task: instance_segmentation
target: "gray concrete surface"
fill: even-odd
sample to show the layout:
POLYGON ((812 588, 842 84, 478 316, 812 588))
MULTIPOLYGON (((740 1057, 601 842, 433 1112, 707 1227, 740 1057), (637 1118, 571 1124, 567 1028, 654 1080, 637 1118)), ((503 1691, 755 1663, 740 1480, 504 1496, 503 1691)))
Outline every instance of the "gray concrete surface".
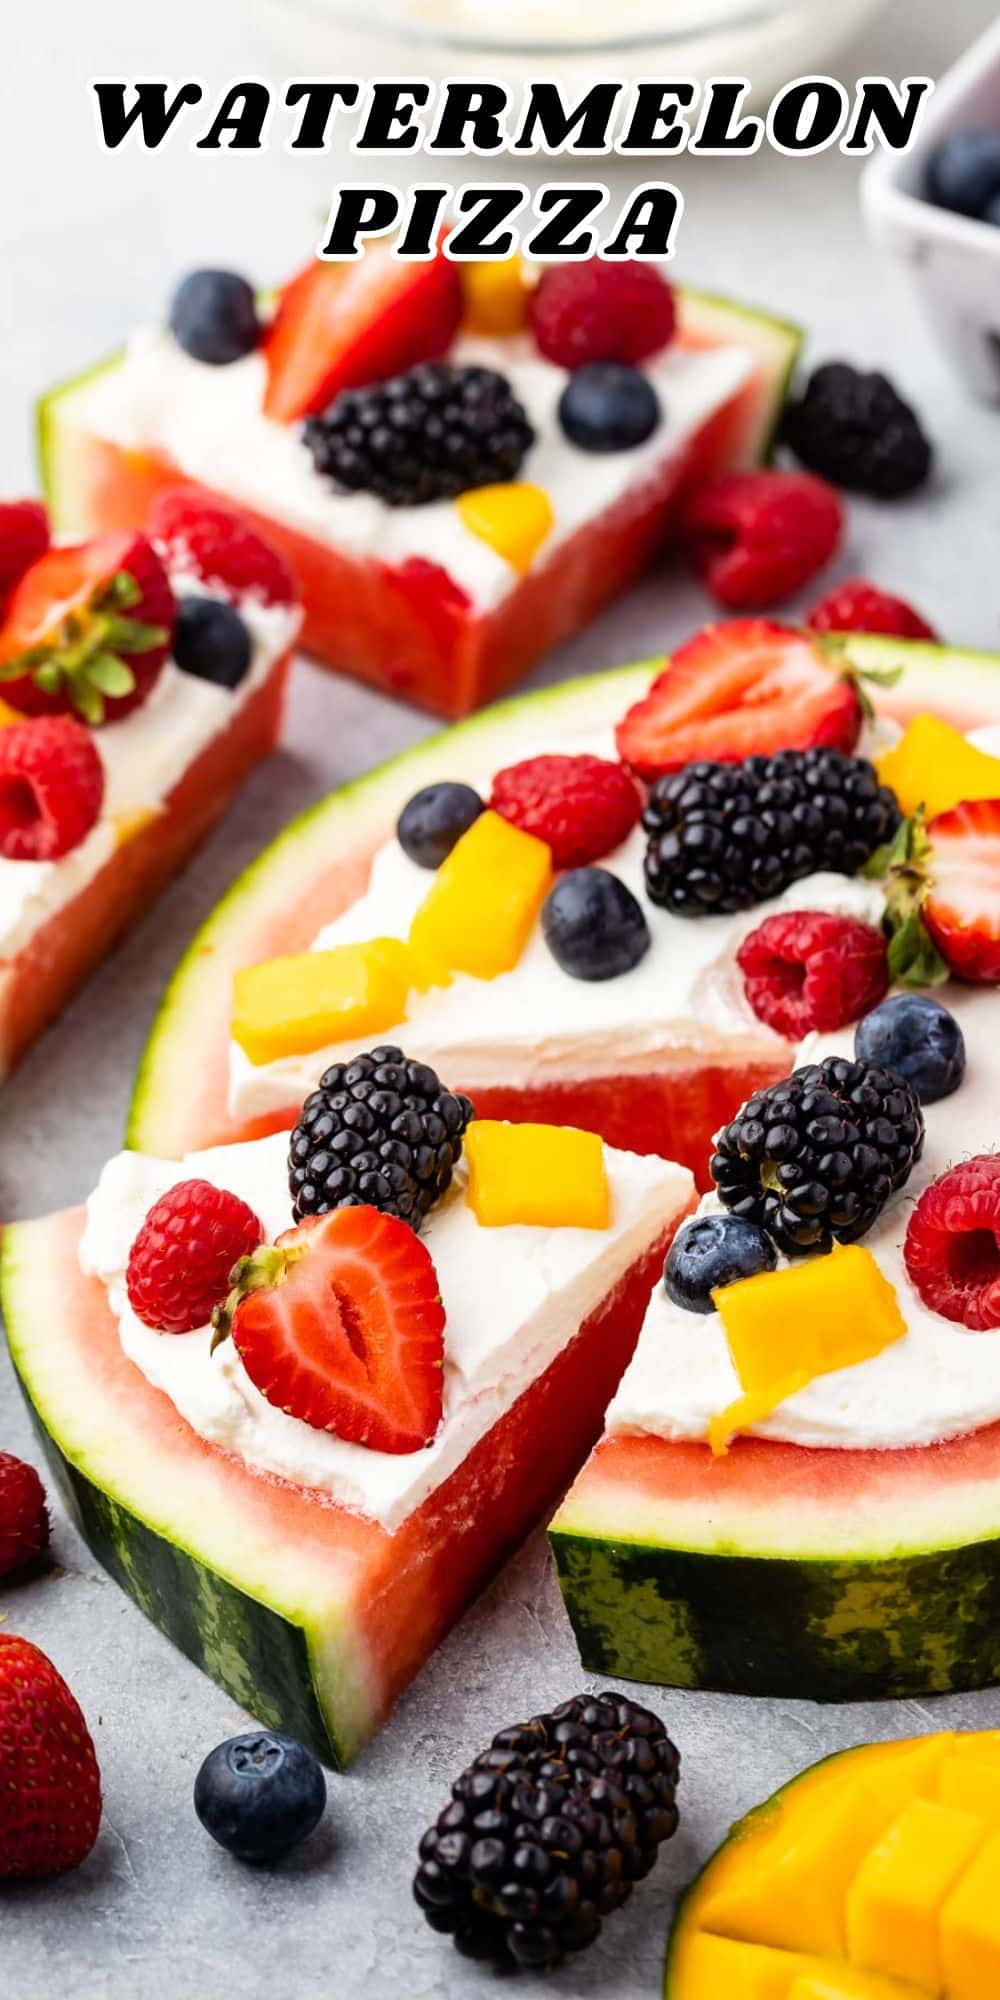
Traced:
MULTIPOLYGON (((408 1898, 415 1841, 458 1767, 503 1723, 574 1692, 583 1680, 541 1537, 526 1549, 441 1650, 352 1774, 331 1780, 328 1824, 299 1856, 274 1872, 246 1872, 213 1848, 192 1817, 190 1785, 203 1754, 242 1721, 230 1702, 169 1647, 100 1573, 63 1519, 56 1519, 57 1575, 2 1594, 0 1620, 46 1647, 68 1675, 94 1727, 106 1785, 106 1815, 95 1854, 73 1879, 0 1894, 0 1992, 12 2000, 356 2000, 473 2000, 492 1986, 424 1928, 408 1898)), ((5 490, 16 491, 31 478, 29 403, 36 391, 112 346, 130 320, 159 310, 174 276, 192 263, 221 258, 263 276, 292 268, 313 239, 333 170, 276 152, 261 160, 102 157, 95 148, 84 83, 90 75, 267 75, 282 58, 249 4, 179 0, 154 14, 116 0, 51 0, 45 9, 6 11, 0 33, 0 148, 4 301, 0 305, 5 490)), ((856 210, 855 167, 837 156, 802 165, 764 156, 738 171, 717 162, 683 169, 688 206, 679 262, 683 274, 803 320, 816 358, 840 353, 891 366, 917 399, 941 447, 934 487, 912 505, 886 510, 854 505, 841 573, 863 571, 912 596, 954 641, 1000 649, 998 417, 971 406, 928 342, 905 292, 864 240, 856 210)), ((131 1077, 163 982, 193 929, 235 874, 301 805, 424 733, 423 719, 302 666, 296 672, 286 743, 194 865, 99 974, 4 1092, 0 1114, 0 1214, 24 1216, 81 1198, 120 1138, 131 1077)), ((653 2000, 672 1900, 733 1817, 814 1758, 862 1739, 959 1723, 1000 1725, 1000 1695, 835 1711, 651 1692, 684 1751, 683 1829, 662 1864, 598 1947, 555 1980, 558 1996, 653 2000)), ((664 572, 546 665, 538 680, 662 650, 705 619, 705 600, 681 579, 664 572)), ((843 72, 937 72, 993 13, 987 0, 896 0, 843 72)), ((34 1454, 5 1360, 0 1363, 0 1445, 34 1454)))

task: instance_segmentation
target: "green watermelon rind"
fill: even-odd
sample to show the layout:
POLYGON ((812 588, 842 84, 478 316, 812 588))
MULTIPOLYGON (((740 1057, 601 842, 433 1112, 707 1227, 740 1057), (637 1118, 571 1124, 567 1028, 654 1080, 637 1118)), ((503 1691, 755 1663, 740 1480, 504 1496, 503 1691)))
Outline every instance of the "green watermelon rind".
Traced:
POLYGON ((38 1318, 55 1307, 45 1288, 53 1281, 46 1260, 46 1221, 9 1224, 0 1240, 0 1297, 15 1376, 54 1482, 69 1515, 98 1561, 161 1631, 258 1721, 295 1735, 335 1770, 345 1768, 371 1733, 367 1694, 359 1662, 352 1677, 347 1668, 353 1654, 342 1636, 334 1648, 328 1623, 324 1639, 311 1632, 306 1611, 292 1599, 279 1608, 273 1582, 266 1596, 253 1593, 251 1564, 195 1553, 170 1524, 170 1493, 163 1494, 158 1514, 118 1500, 106 1475, 60 1442, 61 1421, 48 1402, 37 1337, 38 1318), (324 1688, 322 1666, 324 1645, 337 1660, 336 1684, 324 1688))

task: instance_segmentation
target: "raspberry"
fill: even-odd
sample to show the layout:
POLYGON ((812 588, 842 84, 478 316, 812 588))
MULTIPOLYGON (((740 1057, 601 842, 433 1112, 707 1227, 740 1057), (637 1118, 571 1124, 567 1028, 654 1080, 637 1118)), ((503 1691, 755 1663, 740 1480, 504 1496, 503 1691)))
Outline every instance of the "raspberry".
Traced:
POLYGON ((84 725, 68 715, 31 720, 0 730, 0 855, 9 860, 55 860, 79 845, 98 819, 104 794, 104 769, 92 736, 84 725))
POLYGON ((0 599, 13 587, 23 574, 48 548, 50 539, 47 514, 43 503, 32 500, 0 502, 0 599))
POLYGON ((884 592, 864 579, 857 578, 846 581, 833 589, 814 606, 805 620, 808 629, 819 633, 850 631, 937 642, 938 635, 922 616, 904 600, 884 592))
POLYGON ((0 1580, 30 1565, 44 1552, 48 1545, 49 1527, 44 1488, 35 1469, 9 1453, 0 1451, 0 1580))
POLYGON ((596 256, 580 264, 559 265, 543 273, 530 304, 532 330, 541 353, 554 364, 573 371, 586 364, 606 362, 636 364, 665 347, 673 337, 677 316, 673 290, 654 266, 635 262, 611 264, 596 256))
POLYGON ((225 1301, 234 1264, 258 1248, 264 1238, 263 1225, 240 1197, 195 1178, 176 1185, 151 1207, 132 1245, 125 1279, 132 1311, 148 1326, 166 1333, 183 1333, 208 1324, 214 1308, 225 1301))
POLYGON ((798 1040, 811 1031, 832 1032, 862 1017, 883 999, 888 989, 887 943, 879 931, 865 923, 828 913, 806 910, 774 914, 746 937, 737 954, 749 1003, 760 1021, 790 1040, 798 1040))
POLYGON ((695 568, 719 603, 736 610, 761 610, 794 594, 831 558, 840 542, 844 513, 837 494, 822 480, 811 475, 765 470, 723 473, 698 489, 681 514, 680 533, 695 568))
POLYGON ((910 1217, 903 1251, 908 1276, 923 1303, 935 1312, 976 1332, 1000 1328, 1000 1155, 980 1155, 954 1166, 924 1190, 910 1217))
POLYGON ((298 596, 295 580, 285 560, 273 546, 248 525, 238 512, 182 488, 168 488, 156 496, 147 528, 171 569, 217 587, 234 600, 250 595, 267 604, 293 604, 298 596))
POLYGON ((490 806, 517 827, 549 844, 557 870, 586 866, 620 846, 638 822, 641 806, 635 784, 619 764, 594 756, 552 754, 529 759, 500 771, 494 778, 490 806))

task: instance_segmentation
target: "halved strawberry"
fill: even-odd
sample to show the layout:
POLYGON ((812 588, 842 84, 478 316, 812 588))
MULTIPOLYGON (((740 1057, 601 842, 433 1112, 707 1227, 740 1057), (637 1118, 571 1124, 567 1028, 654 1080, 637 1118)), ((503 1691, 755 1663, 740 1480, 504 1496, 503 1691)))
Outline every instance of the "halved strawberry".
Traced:
POLYGON ((0 599, 4 598, 30 566, 48 549, 50 537, 47 510, 41 502, 26 499, 0 502, 0 599))
POLYGON ((250 1378, 270 1403, 314 1427, 370 1448, 396 1454, 418 1450, 432 1440, 442 1417, 444 1312, 432 1257, 409 1225, 367 1206, 355 1206, 308 1220, 235 1266, 233 1293, 216 1319, 217 1339, 230 1332, 250 1378))
POLYGON ((405 262, 381 245, 351 265, 315 261, 286 286, 264 344, 267 378, 264 413, 278 422, 291 422, 324 409, 344 389, 379 381, 444 353, 458 328, 464 304, 459 267, 445 258, 442 250, 425 263, 405 262))
POLYGON ((855 683, 823 646, 810 636, 765 620, 739 620, 706 628, 677 651, 644 698, 629 710, 615 732, 621 760, 636 774, 649 780, 699 760, 735 762, 751 755, 823 746, 850 753, 856 745, 862 722, 862 703, 855 683))
POLYGON ((170 654, 176 615, 175 600, 163 563, 146 536, 119 532, 76 545, 50 548, 24 575, 12 593, 0 631, 0 693, 21 713, 33 716, 77 711, 91 727, 119 718, 145 701, 170 654))
POLYGON ((902 984, 922 986, 939 983, 950 973, 973 984, 1000 984, 1000 799, 963 803, 924 824, 920 812, 902 826, 893 847, 887 881, 887 908, 893 929, 889 960, 891 976, 902 984))

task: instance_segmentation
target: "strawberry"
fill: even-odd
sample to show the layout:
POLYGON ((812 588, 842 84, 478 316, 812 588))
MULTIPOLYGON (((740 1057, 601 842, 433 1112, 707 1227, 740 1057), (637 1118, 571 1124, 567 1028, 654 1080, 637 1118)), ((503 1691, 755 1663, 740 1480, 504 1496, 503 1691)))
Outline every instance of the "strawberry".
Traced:
POLYGON ((4 599, 28 568, 42 556, 48 548, 50 539, 47 512, 42 502, 26 499, 0 502, 0 602, 4 599))
POLYGON ((14 861, 56 860, 82 843, 99 817, 105 789, 104 768, 91 732, 72 716, 42 716, 0 730, 0 856, 14 861))
POLYGON ((905 985, 925 986, 941 983, 950 973, 973 984, 1000 984, 1000 803, 1000 799, 965 802, 925 823, 921 811, 903 825, 892 846, 887 877, 887 909, 892 931, 889 962, 891 978, 905 985))
POLYGON ((20 712, 33 715, 78 712, 91 727, 120 718, 146 700, 170 654, 176 607, 165 568, 149 541, 142 535, 120 532, 75 545, 51 548, 25 573, 11 596, 0 631, 0 693, 20 712))
POLYGON ((222 503, 202 497, 195 489, 182 487, 163 488, 154 499, 147 523, 148 532, 171 571, 189 575, 225 594, 232 602, 249 595, 266 604, 294 604, 298 594, 294 577, 280 552, 251 526, 239 512, 222 503))
POLYGON ((0 1632, 0 1879, 37 1878, 76 1867, 87 1857, 97 1838, 101 1812, 100 1774, 94 1746, 81 1710, 66 1683, 46 1655, 24 1638, 0 1632))
POLYGON ((765 620, 748 620, 708 627, 679 649, 648 691, 625 715, 615 734, 621 760, 637 775, 651 779, 699 760, 735 763, 750 755, 772 755, 781 750, 825 746, 850 754, 857 742, 862 720, 862 702, 853 680, 817 640, 765 620))
POLYGON ((426 263, 399 260, 389 248, 379 247, 354 264, 315 261, 286 286, 264 344, 267 375, 264 412, 275 421, 288 422, 323 411, 342 390, 383 380, 444 353, 456 333, 464 305, 459 267, 445 258, 442 248, 426 263))
POLYGON ((7 1452, 0 1451, 0 1580, 34 1563, 47 1549, 49 1538, 49 1523, 43 1485, 35 1469, 7 1452))
POLYGON ((310 1425, 371 1448, 396 1454, 418 1450, 432 1439, 442 1417, 444 1313, 432 1256, 407 1223, 362 1204, 308 1219, 238 1265, 227 1305, 214 1314, 217 1341, 230 1333, 249 1376, 269 1402, 310 1425))

